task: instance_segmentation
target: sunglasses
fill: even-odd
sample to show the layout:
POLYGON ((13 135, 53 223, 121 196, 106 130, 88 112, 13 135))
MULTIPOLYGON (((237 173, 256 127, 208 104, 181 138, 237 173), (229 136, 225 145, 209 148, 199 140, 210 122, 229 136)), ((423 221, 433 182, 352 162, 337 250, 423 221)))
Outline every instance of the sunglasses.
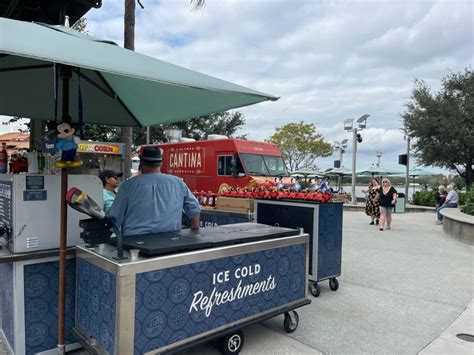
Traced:
POLYGON ((388 183, 388 181, 383 181, 383 183, 388 183))

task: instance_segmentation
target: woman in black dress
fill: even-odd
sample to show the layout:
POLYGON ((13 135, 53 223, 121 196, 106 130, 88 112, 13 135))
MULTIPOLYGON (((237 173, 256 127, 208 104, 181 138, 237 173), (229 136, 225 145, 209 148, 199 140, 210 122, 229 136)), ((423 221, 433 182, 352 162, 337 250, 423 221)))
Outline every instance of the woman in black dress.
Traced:
POLYGON ((393 186, 391 186, 390 180, 386 178, 383 178, 382 183, 382 187, 379 188, 378 193, 378 197, 380 208, 381 217, 380 218, 380 225, 379 227, 380 231, 383 231, 385 226, 385 221, 387 225, 386 229, 389 230, 391 229, 391 223, 392 219, 391 214, 392 214, 392 210, 396 203, 397 192, 393 186))
POLYGON ((379 206, 379 202, 377 198, 378 191, 380 187, 377 179, 372 179, 372 180, 367 190, 367 198, 365 212, 371 219, 370 225, 374 225, 374 221, 375 219, 375 224, 379 225, 380 211, 379 206))

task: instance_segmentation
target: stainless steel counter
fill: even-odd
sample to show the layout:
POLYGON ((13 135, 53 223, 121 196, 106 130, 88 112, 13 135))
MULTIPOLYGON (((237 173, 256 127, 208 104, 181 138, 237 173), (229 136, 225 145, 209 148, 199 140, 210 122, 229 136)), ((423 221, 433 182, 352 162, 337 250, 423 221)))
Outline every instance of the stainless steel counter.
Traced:
MULTIPOLYGON (((12 253, 8 248, 6 244, 0 241, 0 263, 9 263, 13 262, 22 261, 32 260, 45 258, 59 256, 59 249, 55 249, 24 253, 12 253)), ((68 250, 68 255, 75 255, 75 247, 69 247, 68 250)))

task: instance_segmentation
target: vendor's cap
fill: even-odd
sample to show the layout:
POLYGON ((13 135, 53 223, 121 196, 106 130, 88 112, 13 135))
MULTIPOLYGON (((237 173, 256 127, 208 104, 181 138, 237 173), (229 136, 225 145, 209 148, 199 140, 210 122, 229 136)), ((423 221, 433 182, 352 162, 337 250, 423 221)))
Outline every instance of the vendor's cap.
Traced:
POLYGON ((117 177, 118 178, 124 175, 123 174, 123 173, 116 172, 112 170, 105 170, 101 172, 100 171, 99 177, 104 184, 106 183, 106 179, 113 177, 117 177))
POLYGON ((143 148, 139 157, 141 161, 153 163, 158 163, 163 161, 163 160, 160 147, 149 146, 147 146, 143 148))

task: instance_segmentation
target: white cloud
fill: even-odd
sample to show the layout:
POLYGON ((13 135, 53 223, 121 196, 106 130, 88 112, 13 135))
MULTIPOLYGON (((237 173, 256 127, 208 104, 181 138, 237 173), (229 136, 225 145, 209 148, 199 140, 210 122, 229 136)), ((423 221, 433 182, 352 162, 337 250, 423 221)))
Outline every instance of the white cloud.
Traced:
MULTIPOLYGON (((403 153, 405 143, 398 129, 401 125, 399 117, 410 94, 414 78, 426 80, 435 90, 439 88, 441 78, 452 72, 459 72, 472 63, 473 39, 473 4, 471 0, 435 1, 323 1, 266 0, 252 1, 230 0, 207 0, 203 10, 194 13, 186 0, 143 1, 144 11, 137 5, 136 36, 136 50, 148 55, 281 97, 277 102, 264 103, 240 109, 247 117, 247 124, 242 131, 252 138, 261 140, 272 134, 275 128, 289 122, 305 121, 314 123, 330 142, 345 135, 341 124, 344 119, 370 113, 368 128, 362 132, 365 141, 359 146, 358 159, 360 166, 369 166, 375 159, 375 149, 378 144, 384 153, 382 160, 392 168, 398 167, 396 155, 403 153)), ((94 36, 112 39, 121 45, 123 41, 123 2, 105 0, 101 9, 93 10, 87 15, 89 33, 94 36)), ((323 164, 331 165, 334 157, 321 160, 323 164)), ((350 161, 349 152, 345 160, 350 161)))

